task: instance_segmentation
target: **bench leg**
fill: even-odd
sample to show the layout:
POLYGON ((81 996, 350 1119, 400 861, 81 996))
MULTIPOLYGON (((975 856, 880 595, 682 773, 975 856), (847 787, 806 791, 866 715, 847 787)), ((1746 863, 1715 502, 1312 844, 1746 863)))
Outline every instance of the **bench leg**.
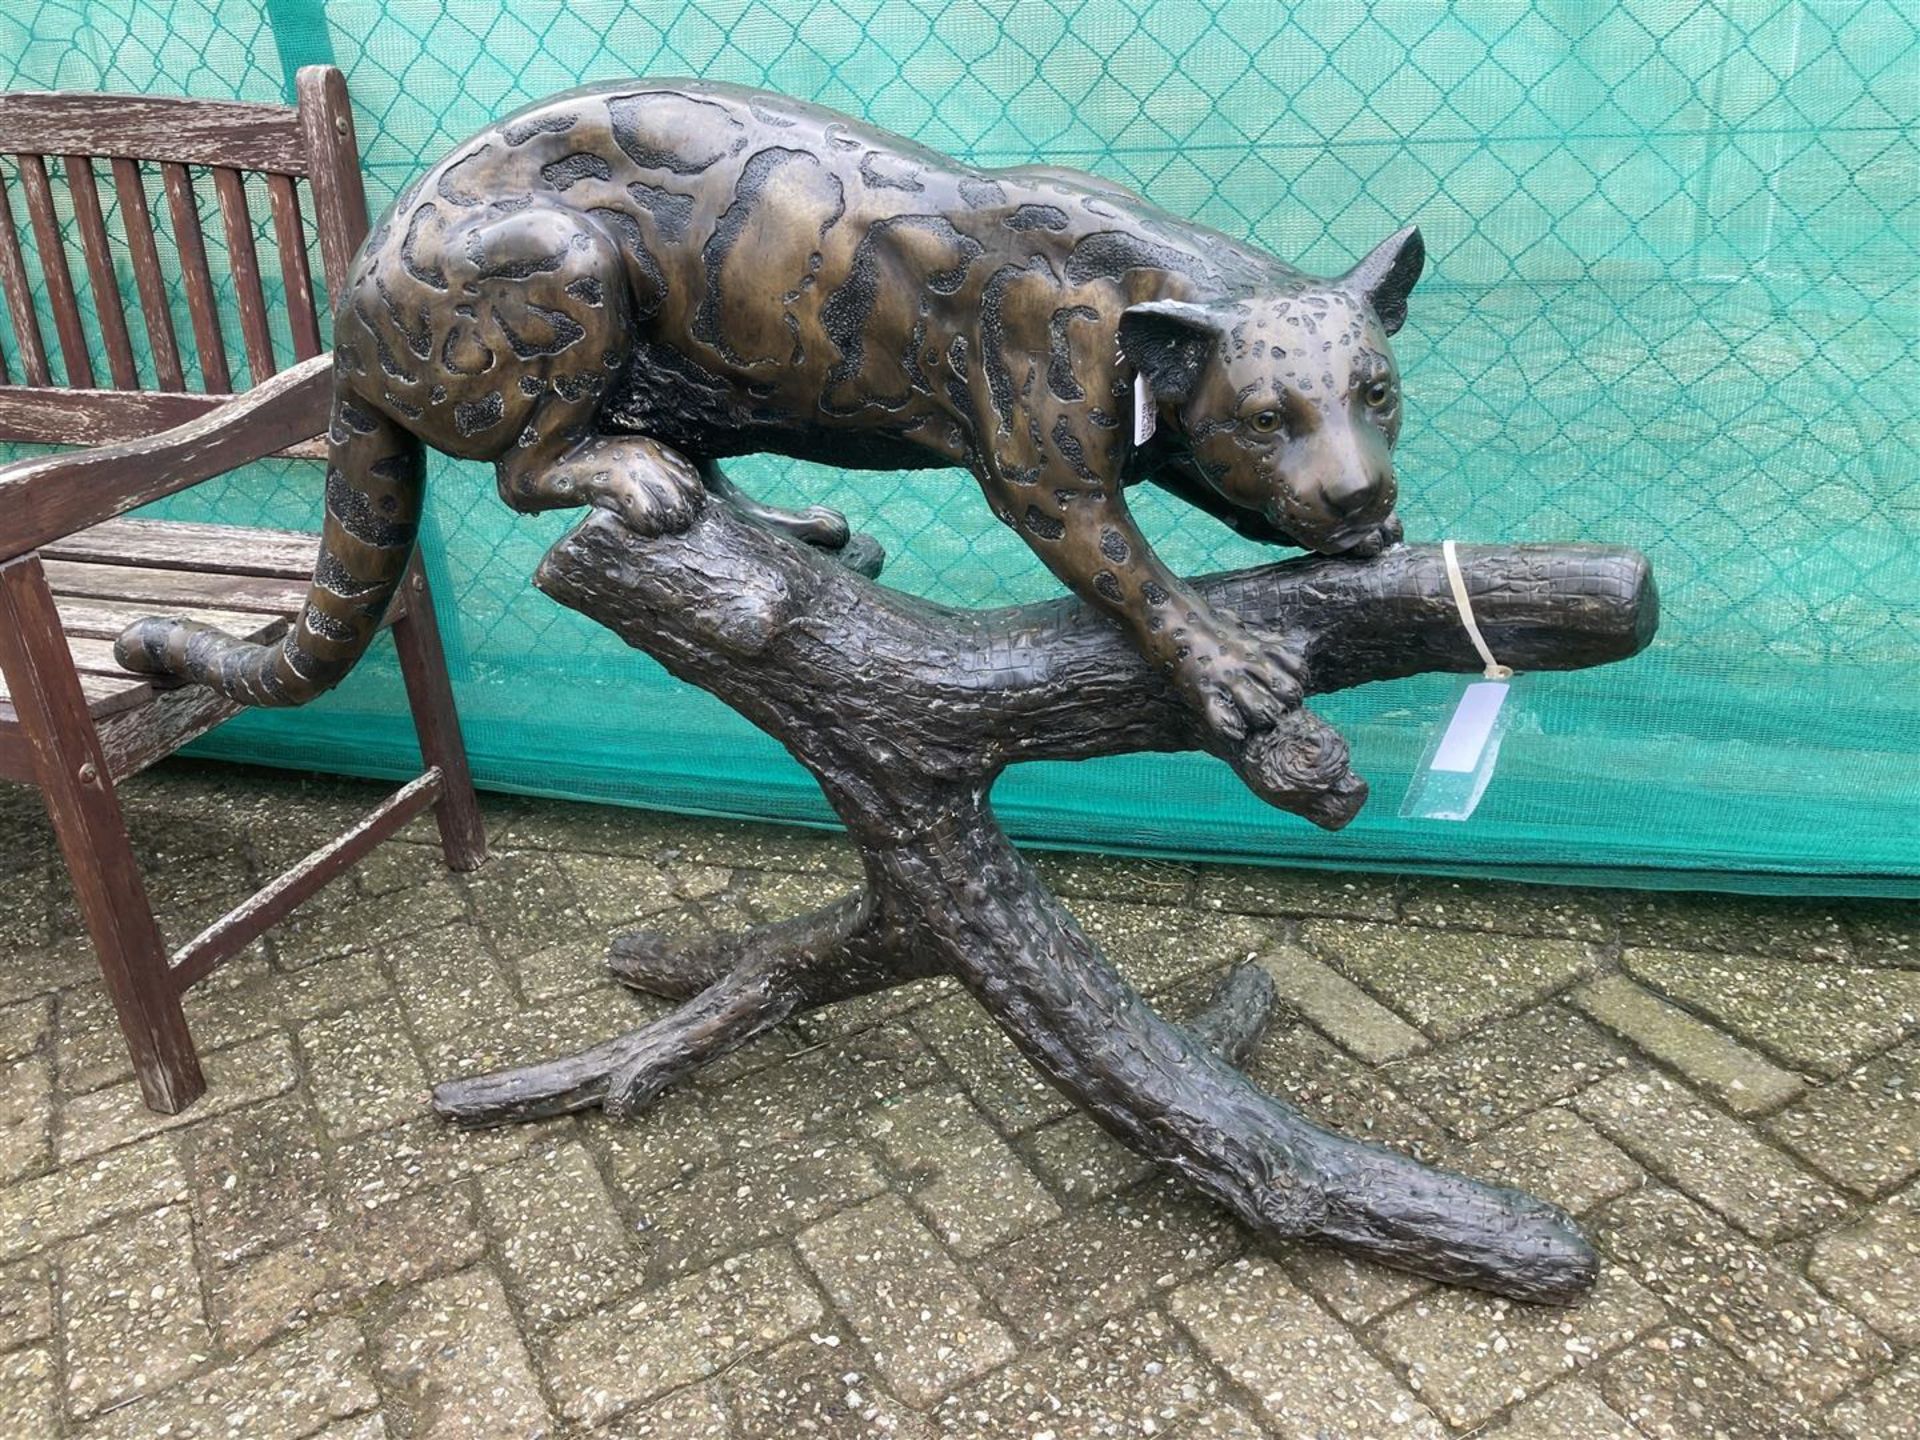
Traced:
POLYGON ((452 870, 464 872, 477 868, 485 858, 486 846, 483 824, 471 778, 426 574, 416 551, 405 582, 406 613, 391 627, 424 762, 441 770, 442 787, 435 811, 447 864, 452 870))
POLYGON ((163 1113, 178 1113, 206 1089, 163 943, 146 896, 112 780, 36 554, 0 566, 0 665, 34 757, 37 778, 148 1107, 163 1113))

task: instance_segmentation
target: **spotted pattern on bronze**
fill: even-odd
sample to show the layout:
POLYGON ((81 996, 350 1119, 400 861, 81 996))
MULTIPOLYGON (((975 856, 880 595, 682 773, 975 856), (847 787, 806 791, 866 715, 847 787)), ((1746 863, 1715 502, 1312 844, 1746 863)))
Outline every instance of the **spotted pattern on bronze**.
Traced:
MULTIPOLYGON (((1214 732, 1271 728, 1300 698, 1298 658, 1204 602, 1159 560, 1127 509, 1126 487, 1150 480, 1257 540, 1368 554, 1398 539, 1391 451, 1399 426, 1399 383, 1387 337, 1399 326, 1424 257, 1417 231, 1396 234, 1341 278, 1315 279, 1236 239, 1169 214, 1110 181, 1048 165, 981 171, 831 111, 768 93, 697 81, 632 81, 579 88, 498 122, 457 148, 404 193, 366 240, 336 307, 335 384, 323 556, 301 618, 279 646, 215 643, 185 621, 145 620, 122 636, 121 657, 136 669, 197 680, 247 704, 299 704, 338 682, 369 644, 411 552, 420 510, 423 446, 494 464, 501 497, 523 512, 587 504, 608 508, 643 535, 681 529, 713 492, 736 497, 714 462, 764 451, 860 469, 965 468, 1055 575, 1121 623, 1214 732), (1151 439, 1133 442, 1135 373, 1144 375, 1155 412, 1151 439)), ((823 547, 845 543, 845 520, 817 508, 800 516, 756 505, 755 517, 823 547)))

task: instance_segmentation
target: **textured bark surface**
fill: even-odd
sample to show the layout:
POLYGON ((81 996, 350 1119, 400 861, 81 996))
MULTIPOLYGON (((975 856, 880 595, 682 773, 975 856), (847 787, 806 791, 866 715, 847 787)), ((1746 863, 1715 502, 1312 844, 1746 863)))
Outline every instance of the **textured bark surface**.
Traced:
MULTIPOLYGON (((440 1085, 434 1103, 457 1124, 488 1125, 599 1105, 633 1114, 679 1077, 801 1010, 935 973, 957 976, 1047 1078, 1119 1138, 1202 1189, 1264 1236, 1315 1237, 1404 1269, 1525 1299, 1573 1301, 1592 1284, 1597 1260, 1575 1224, 1554 1206, 1325 1131, 1239 1073, 1272 999, 1263 976, 1235 971, 1193 1026, 1168 1024, 1117 974, 996 825, 986 797, 1009 762, 1212 748, 1264 799, 1333 829, 1349 821, 1367 795, 1340 737, 1307 710, 1234 746, 1212 737, 1111 623, 1074 600, 989 611, 957 611, 900 595, 715 503, 682 535, 641 540, 607 515, 592 516, 557 544, 540 567, 538 585, 727 702, 782 742, 817 778, 863 856, 867 882, 860 894, 809 915, 734 935, 671 943, 643 933, 616 940, 610 963, 627 984, 687 1003, 648 1027, 561 1060, 440 1085)), ((1205 595, 1256 629, 1280 634, 1305 657, 1309 692, 1428 671, 1480 668, 1453 608, 1438 547, 1414 546, 1364 560, 1299 559, 1194 582, 1205 595)), ((1518 670, 1570 669, 1628 657, 1651 639, 1658 610, 1646 561, 1632 551, 1586 546, 1464 547, 1460 554, 1477 615, 1495 653, 1518 670)))

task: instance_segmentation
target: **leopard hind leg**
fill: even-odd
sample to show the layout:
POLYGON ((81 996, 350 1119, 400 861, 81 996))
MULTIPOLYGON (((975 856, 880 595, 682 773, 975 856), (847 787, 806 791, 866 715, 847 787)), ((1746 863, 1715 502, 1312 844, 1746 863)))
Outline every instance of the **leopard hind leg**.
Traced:
POLYGON ((800 542, 825 551, 838 551, 846 548, 852 532, 843 513, 817 504, 798 511, 766 504, 743 491, 715 462, 707 461, 697 467, 708 493, 729 503, 747 518, 800 542))
POLYGON ((586 505, 608 509, 641 534, 673 533, 689 525, 705 499, 701 476, 691 461, 650 437, 607 432, 597 418, 609 387, 624 371, 631 353, 633 282, 615 240, 592 219, 566 207, 537 201, 514 211, 482 213, 444 231, 437 254, 446 276, 453 316, 436 350, 444 384, 434 396, 435 443, 457 454, 493 459, 502 500, 523 513, 586 505))

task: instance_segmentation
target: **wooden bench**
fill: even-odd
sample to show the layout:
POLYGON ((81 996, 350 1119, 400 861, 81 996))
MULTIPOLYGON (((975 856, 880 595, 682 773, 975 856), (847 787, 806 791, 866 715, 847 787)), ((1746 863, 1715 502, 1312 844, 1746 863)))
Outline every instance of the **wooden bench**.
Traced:
POLYGON ((333 390, 311 282, 304 193, 328 288, 337 294, 368 221, 343 77, 331 66, 300 72, 297 107, 75 94, 0 94, 0 272, 14 353, 0 352, 0 440, 84 447, 0 467, 0 777, 41 789, 148 1105, 176 1113, 206 1088, 181 1005, 184 992, 428 807, 435 811, 447 864, 468 871, 486 851, 425 574, 416 555, 385 622, 391 626, 423 756, 424 772, 359 821, 169 956, 151 912, 114 785, 236 713, 240 708, 199 687, 171 688, 118 667, 111 642, 129 621, 151 613, 191 615, 253 640, 277 639, 300 612, 319 537, 297 532, 121 518, 128 510, 269 456, 322 456, 333 390), (206 180, 220 218, 248 388, 237 394, 200 212, 206 180), (266 193, 287 319, 277 347, 248 193, 266 193), (27 254, 36 256, 54 326, 49 347, 30 290, 27 254), (132 273, 147 360, 139 363, 119 280, 132 273), (92 303, 90 327, 66 248, 76 236, 92 303), (168 282, 184 294, 192 349, 175 333, 168 282), (167 246, 157 243, 151 185, 172 223, 167 246), (112 230, 97 179, 112 175, 112 230), (13 191, 23 194, 28 229, 16 229, 13 191), (104 360, 104 386, 88 342, 91 327, 104 360), (162 251, 178 255, 177 274, 162 267, 162 251))

